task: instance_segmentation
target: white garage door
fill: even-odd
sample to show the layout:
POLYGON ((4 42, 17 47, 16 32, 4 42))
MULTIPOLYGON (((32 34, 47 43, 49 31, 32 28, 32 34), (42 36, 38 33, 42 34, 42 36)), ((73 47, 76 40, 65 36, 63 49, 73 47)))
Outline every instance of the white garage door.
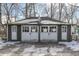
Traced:
POLYGON ((55 25, 51 25, 53 26, 49 26, 49 35, 48 33, 49 37, 48 39, 51 41, 57 41, 57 35, 58 27, 55 25))
POLYGON ((43 25, 42 27, 41 25, 41 30, 40 37, 41 41, 45 41, 43 42, 48 41, 46 42, 50 41, 55 42, 57 41, 57 33, 58 29, 57 31, 58 27, 55 25, 47 26, 43 25))
POLYGON ((11 28, 12 36, 12 40, 17 40, 17 26, 12 26, 11 28))
POLYGON ((22 41, 31 41, 29 42, 33 41, 31 42, 37 42, 38 40, 38 27, 33 25, 34 26, 22 25, 21 29, 22 37, 22 41))
POLYGON ((30 31, 31 35, 30 38, 31 36, 31 41, 34 42, 32 41, 37 42, 38 40, 38 27, 33 25, 32 27, 31 25, 31 33, 30 31))
POLYGON ((62 36, 61 34, 62 37, 62 40, 67 40, 67 26, 62 26, 61 29, 62 34, 61 32, 62 36))
POLYGON ((23 41, 30 41, 30 26, 24 25, 22 25, 21 28, 21 32, 22 36, 21 34, 22 38, 21 36, 22 40, 23 41))
POLYGON ((40 37, 41 41, 48 41, 48 37, 49 39, 48 34, 48 26, 41 26, 40 30, 41 28, 40 37))

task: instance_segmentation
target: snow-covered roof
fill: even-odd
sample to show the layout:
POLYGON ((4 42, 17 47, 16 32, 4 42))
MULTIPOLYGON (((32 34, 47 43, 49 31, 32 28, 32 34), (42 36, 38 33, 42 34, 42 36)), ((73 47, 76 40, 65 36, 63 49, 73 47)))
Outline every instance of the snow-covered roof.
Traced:
POLYGON ((68 24, 68 23, 54 19, 52 19, 48 17, 39 17, 41 18, 37 17, 33 17, 29 18, 21 20, 14 22, 8 24, 39 24, 37 23, 44 24, 68 24))

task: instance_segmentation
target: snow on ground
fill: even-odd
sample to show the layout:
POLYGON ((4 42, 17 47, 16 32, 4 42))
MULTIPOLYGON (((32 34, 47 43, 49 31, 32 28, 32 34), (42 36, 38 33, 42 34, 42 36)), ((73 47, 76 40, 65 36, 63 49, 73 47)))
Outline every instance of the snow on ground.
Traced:
POLYGON ((32 54, 35 55, 42 56, 48 53, 47 51, 48 47, 43 47, 39 48, 36 48, 36 52, 32 54))
POLYGON ((20 43, 20 44, 15 44, 20 42, 4 42, 4 41, 0 40, 0 55, 2 55, 2 56, 9 56, 9 55, 22 55, 22 56, 46 56, 46 55, 54 55, 55 56, 55 55, 72 55, 73 52, 73 55, 78 55, 79 52, 78 52, 79 51, 79 42, 76 41, 72 41, 72 42, 59 42, 59 44, 50 44, 50 45, 48 44, 47 45, 42 45, 42 44, 39 45, 39 44, 28 44, 28 43, 20 43), (60 44, 63 44, 67 46, 60 45, 60 44), (68 48, 71 48, 68 50, 68 48), (71 52, 69 52, 71 50, 71 52), (74 53, 75 50, 75 53, 74 53), (10 46, 10 45, 12 45, 10 46), (5 48, 4 47, 5 47, 5 48), (78 53, 77 52, 78 52, 78 53))
POLYGON ((41 55, 41 56, 46 54, 47 53, 46 50, 47 52, 47 47, 40 48, 36 48, 33 44, 31 47, 25 48, 23 52, 22 51, 22 55, 39 55, 37 56, 41 55))
POLYGON ((50 47, 50 51, 51 55, 57 55, 57 52, 62 52, 64 49, 64 47, 59 48, 55 47, 50 47))
POLYGON ((62 44, 67 45, 65 46, 73 50, 74 51, 79 51, 79 42, 75 41, 70 41, 72 42, 59 42, 59 44, 62 44))
POLYGON ((38 48, 33 45, 31 47, 25 48, 23 52, 20 54, 25 56, 26 55, 38 56, 42 56, 50 54, 53 55, 57 55, 57 52, 65 50, 64 49, 64 47, 60 48, 54 47, 38 47, 38 48))
POLYGON ((18 42, 5 42, 2 40, 0 40, 0 48, 1 50, 4 46, 9 45, 7 46, 12 45, 13 45, 17 43, 20 43, 18 42))
POLYGON ((12 51, 6 55, 12 55, 12 54, 20 49, 20 47, 15 47, 17 48, 12 49, 12 51))
POLYGON ((25 48, 23 52, 22 51, 22 55, 30 55, 31 52, 35 52, 33 44, 31 47, 25 48))
POLYGON ((4 48, 2 47, 5 46, 4 41, 0 40, 0 49, 4 48))

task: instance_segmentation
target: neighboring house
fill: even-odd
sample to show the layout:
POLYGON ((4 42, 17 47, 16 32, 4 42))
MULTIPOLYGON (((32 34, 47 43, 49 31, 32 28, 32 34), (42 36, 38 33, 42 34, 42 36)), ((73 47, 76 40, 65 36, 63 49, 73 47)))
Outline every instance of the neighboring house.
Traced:
POLYGON ((26 19, 22 20, 21 20, 14 22, 8 24, 8 34, 7 32, 8 36, 8 39, 6 40, 13 41, 21 41, 25 42, 26 41, 27 42, 29 41, 32 42, 30 41, 35 42, 39 42, 37 41, 46 42, 52 42, 67 41, 71 41, 72 40, 71 37, 72 39, 71 34, 71 27, 72 25, 58 20, 52 19, 48 17, 39 17, 41 18, 37 17, 33 17, 29 18, 26 19))

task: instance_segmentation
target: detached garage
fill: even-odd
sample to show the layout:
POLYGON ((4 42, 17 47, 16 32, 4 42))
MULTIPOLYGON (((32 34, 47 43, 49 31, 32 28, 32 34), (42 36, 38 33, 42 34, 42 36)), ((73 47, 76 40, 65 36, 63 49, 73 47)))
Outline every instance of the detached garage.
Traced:
POLYGON ((71 24, 70 24, 60 21, 46 17, 39 17, 41 18, 36 17, 32 17, 30 18, 26 18, 28 19, 21 20, 11 23, 8 24, 8 34, 7 32, 8 36, 8 40, 11 41, 16 41, 31 42, 51 42, 66 41, 71 41, 71 24))

